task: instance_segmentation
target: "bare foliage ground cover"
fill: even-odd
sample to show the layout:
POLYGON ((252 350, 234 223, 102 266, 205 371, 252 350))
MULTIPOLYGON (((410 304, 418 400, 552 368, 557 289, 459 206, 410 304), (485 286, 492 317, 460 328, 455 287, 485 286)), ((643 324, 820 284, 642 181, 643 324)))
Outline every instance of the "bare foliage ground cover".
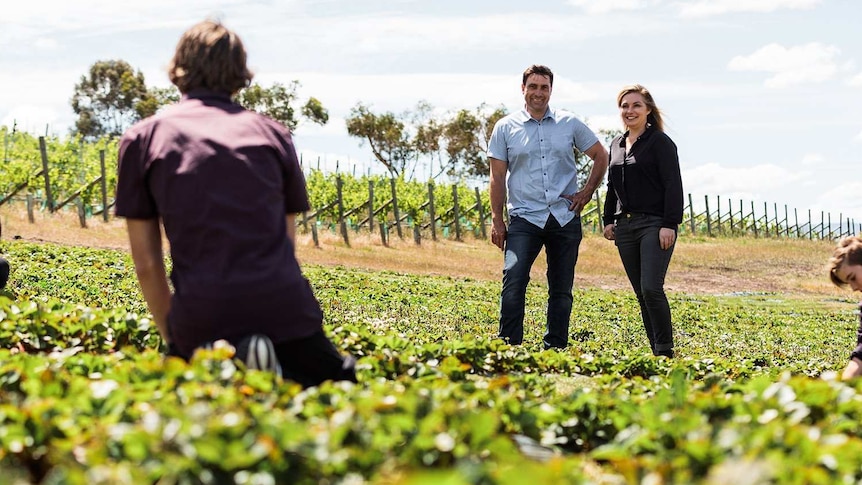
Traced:
MULTIPOLYGON (((231 363, 228 348, 201 354, 191 364, 165 359, 137 288, 119 227, 89 228, 113 243, 87 248, 84 232, 74 246, 37 242, 5 214, 2 252, 13 264, 13 277, 0 309, 0 484, 37 483, 212 483, 475 484, 508 483, 856 483, 862 480, 862 386, 835 381, 828 372, 843 367, 855 332, 854 300, 823 283, 822 266, 830 246, 806 241, 696 240, 680 242, 669 292, 675 317, 678 360, 650 357, 635 305, 606 241, 587 237, 579 270, 568 350, 545 353, 540 346, 545 299, 540 263, 528 295, 525 345, 512 348, 495 340, 500 262, 484 241, 384 248, 370 240, 349 250, 334 243, 316 249, 303 244, 298 252, 324 309, 327 331, 343 350, 359 357, 359 385, 329 383, 307 390, 231 363)), ((54 243, 67 230, 54 228, 54 243)))

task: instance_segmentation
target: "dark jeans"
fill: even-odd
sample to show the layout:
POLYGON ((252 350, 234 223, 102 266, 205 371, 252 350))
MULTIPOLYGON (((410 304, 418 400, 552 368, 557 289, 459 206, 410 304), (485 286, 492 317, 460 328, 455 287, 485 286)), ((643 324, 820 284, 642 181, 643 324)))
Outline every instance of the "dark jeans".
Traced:
POLYGON ((675 244, 666 250, 661 249, 659 240, 662 218, 657 216, 642 214, 635 214, 621 217, 616 223, 615 241, 624 267, 638 300, 645 330, 654 354, 669 355, 674 347, 670 309, 664 290, 664 282, 675 244))
POLYGON ((549 216, 544 228, 540 228, 519 217, 512 217, 507 232, 504 261, 503 284, 501 295, 499 337, 514 345, 522 343, 524 330, 525 298, 531 268, 543 245, 547 256, 548 299, 546 332, 543 339, 544 348, 565 348, 568 343, 568 330, 573 300, 572 292, 579 245, 582 238, 581 219, 577 216, 563 228, 553 216, 549 216))
MULTIPOLYGON (((340 354, 334 345, 321 330, 308 337, 278 343, 274 343, 275 353, 281 367, 284 378, 298 382, 304 387, 316 386, 327 380, 337 381, 342 380, 357 382, 355 374, 355 359, 351 356, 344 356, 340 354)), ((180 357, 188 359, 173 348, 169 348, 168 355, 180 357)), ((227 339, 232 345, 237 346, 242 339, 235 340, 227 339)))

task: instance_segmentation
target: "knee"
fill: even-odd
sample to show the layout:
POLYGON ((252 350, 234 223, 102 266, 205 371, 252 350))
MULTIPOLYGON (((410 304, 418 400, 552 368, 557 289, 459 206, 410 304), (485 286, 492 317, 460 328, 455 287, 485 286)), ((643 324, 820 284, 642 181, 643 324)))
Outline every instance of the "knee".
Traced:
POLYGON ((666 298, 664 290, 662 286, 653 286, 643 286, 641 290, 643 299, 648 302, 661 301, 665 300, 666 298))

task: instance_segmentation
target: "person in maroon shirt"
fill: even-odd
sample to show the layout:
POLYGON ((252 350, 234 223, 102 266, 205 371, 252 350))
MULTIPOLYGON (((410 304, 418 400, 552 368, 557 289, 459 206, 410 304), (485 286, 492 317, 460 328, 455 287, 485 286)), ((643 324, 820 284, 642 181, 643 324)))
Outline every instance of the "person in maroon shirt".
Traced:
POLYGON ((305 183, 288 128, 231 101, 232 96, 248 85, 253 75, 246 66, 246 53, 239 37, 216 21, 204 21, 182 35, 168 69, 170 78, 183 95, 180 102, 130 127, 121 138, 115 215, 126 218, 132 256, 141 290, 163 339, 168 344, 168 353, 188 359, 196 349, 222 339, 232 343, 249 366, 276 369, 307 387, 327 380, 356 380, 352 358, 342 356, 323 332, 321 308, 295 257, 295 215, 310 208, 305 183), (161 225, 170 244, 172 294, 168 282, 163 258, 161 225))

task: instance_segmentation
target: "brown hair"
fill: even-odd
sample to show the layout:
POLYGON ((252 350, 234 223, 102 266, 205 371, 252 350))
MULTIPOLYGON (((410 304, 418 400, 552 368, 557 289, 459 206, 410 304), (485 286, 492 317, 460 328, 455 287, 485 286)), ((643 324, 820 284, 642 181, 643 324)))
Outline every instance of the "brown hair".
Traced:
POLYGON ((642 95, 648 108, 651 112, 647 117, 647 122, 649 123, 659 131, 664 131, 663 121, 661 112, 657 106, 651 94, 644 86, 637 84, 624 86, 617 96, 617 107, 621 105, 623 97, 632 92, 636 92, 642 95))
POLYGON ((848 284, 837 277, 836 272, 843 264, 856 265, 862 265, 862 238, 855 236, 848 236, 841 239, 838 243, 829 262, 829 271, 830 279, 837 287, 844 287, 848 284))
POLYGON ((522 77, 522 86, 526 85, 527 80, 530 75, 535 74, 544 76, 548 76, 551 87, 553 86, 553 81, 554 77, 553 73, 549 67, 542 65, 532 65, 525 70, 522 77))
POLYGON ((246 66, 247 55, 240 38, 217 21, 207 20, 194 25, 181 36, 168 68, 168 74, 171 81, 183 94, 197 88, 202 88, 214 91, 228 93, 232 95, 250 84, 253 74, 246 66))

